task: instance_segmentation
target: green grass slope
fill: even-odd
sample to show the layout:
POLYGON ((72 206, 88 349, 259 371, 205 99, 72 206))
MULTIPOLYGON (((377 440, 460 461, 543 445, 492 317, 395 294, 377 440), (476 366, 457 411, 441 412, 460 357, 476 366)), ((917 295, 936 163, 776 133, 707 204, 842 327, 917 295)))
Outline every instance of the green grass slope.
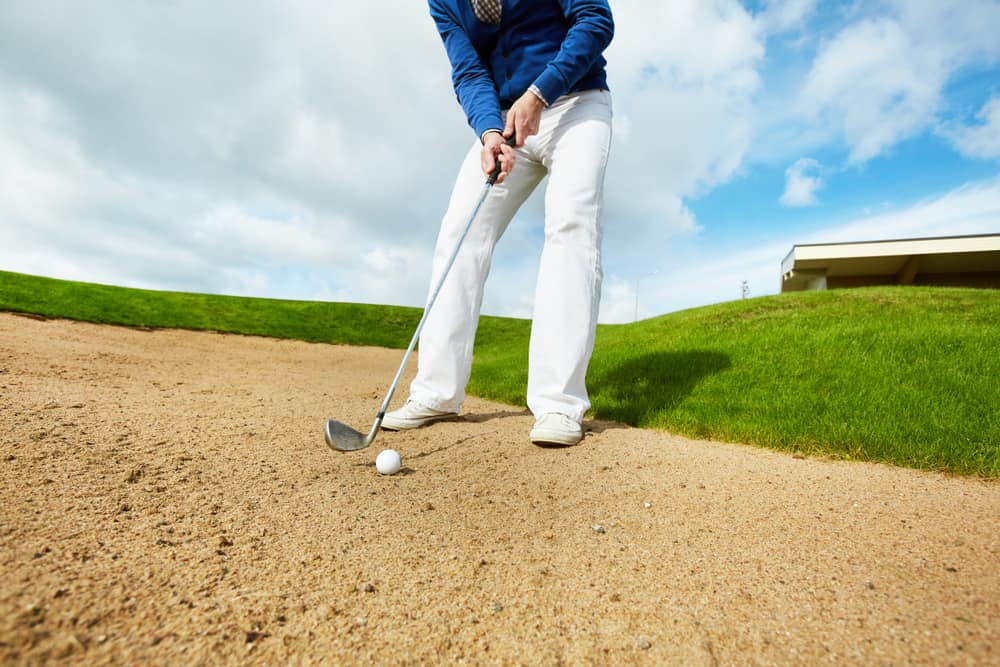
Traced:
MULTIPOLYGON (((675 313, 633 324, 600 326, 588 380, 595 417, 703 437, 847 459, 869 460, 990 477, 1000 476, 1000 295, 997 291, 906 287, 800 293, 733 302, 675 313)), ((405 347, 420 316, 420 309, 337 303, 288 301, 125 289, 0 272, 0 310, 132 326, 201 329, 320 342, 405 347)), ((470 393, 514 404, 524 404, 529 321, 485 316, 480 322, 470 393)))
MULTIPOLYGON (((726 303, 667 315, 633 324, 600 326, 588 378, 594 417, 677 432, 696 437, 748 443, 791 451, 996 477, 1000 472, 1000 295, 997 291, 905 287, 798 293, 726 303)), ((523 402, 526 377, 524 346, 506 349, 488 346, 478 350, 470 392, 510 403, 523 402)))
POLYGON ((99 323, 144 327, 207 330, 319 342, 405 347, 420 316, 420 310, 413 308, 251 298, 132 289, 0 272, 0 309, 99 323))

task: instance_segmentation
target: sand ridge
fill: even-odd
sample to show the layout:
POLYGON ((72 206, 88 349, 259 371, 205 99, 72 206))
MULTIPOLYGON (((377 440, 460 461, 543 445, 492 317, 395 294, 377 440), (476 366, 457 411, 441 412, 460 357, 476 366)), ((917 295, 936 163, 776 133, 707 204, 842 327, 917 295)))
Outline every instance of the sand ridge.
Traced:
POLYGON ((585 442, 574 448, 542 449, 527 442, 532 417, 521 409, 469 398, 461 419, 412 432, 382 433, 371 449, 353 454, 334 453, 322 443, 322 425, 328 416, 368 429, 403 352, 186 331, 148 331, 0 314, 0 654, 6 662, 88 664, 210 664, 439 663, 498 664, 996 664, 1000 659, 1000 484, 869 464, 804 459, 744 446, 693 440, 591 420, 585 442), (376 475, 373 458, 389 446, 401 452, 404 469, 390 478, 376 475))

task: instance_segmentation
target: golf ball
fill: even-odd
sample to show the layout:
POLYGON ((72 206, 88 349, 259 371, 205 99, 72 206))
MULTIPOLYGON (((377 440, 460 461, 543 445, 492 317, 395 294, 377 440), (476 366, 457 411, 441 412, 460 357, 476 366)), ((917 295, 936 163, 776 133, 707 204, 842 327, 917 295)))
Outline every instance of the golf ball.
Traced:
POLYGON ((384 475, 391 475, 397 473, 401 467, 401 457, 397 451, 390 449, 381 451, 376 458, 375 464, 378 472, 384 475))

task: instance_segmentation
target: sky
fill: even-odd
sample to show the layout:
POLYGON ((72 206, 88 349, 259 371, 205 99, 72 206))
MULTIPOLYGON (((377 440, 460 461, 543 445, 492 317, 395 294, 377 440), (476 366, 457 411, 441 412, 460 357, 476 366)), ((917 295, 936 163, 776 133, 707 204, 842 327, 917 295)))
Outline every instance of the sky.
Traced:
MULTIPOLYGON (((0 270, 133 287, 278 298, 422 306, 426 298, 433 244, 461 159, 475 138, 452 91, 448 62, 425 3, 407 0, 377 2, 150 0, 94 3, 40 0, 0 3, 0 270)), ((605 190, 602 322, 617 323, 734 299, 780 292, 780 262, 795 244, 1000 232, 1000 0, 671 0, 610 0, 617 31, 606 55, 614 107, 614 137, 605 190)), ((544 221, 543 182, 496 247, 483 305, 485 314, 530 318, 544 221)))

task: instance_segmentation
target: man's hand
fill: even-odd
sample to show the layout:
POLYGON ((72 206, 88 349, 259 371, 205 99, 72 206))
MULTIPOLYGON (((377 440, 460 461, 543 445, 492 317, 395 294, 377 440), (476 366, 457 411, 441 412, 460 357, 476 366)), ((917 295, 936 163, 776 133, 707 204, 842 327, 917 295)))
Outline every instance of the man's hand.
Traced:
POLYGON ((541 113, 545 106, 541 99, 529 90, 522 95, 508 110, 504 137, 516 136, 517 147, 523 146, 527 137, 537 135, 539 130, 541 113))
POLYGON ((527 91, 508 109, 505 129, 502 134, 498 132, 490 132, 485 135, 481 158, 483 172, 488 176, 492 173, 498 158, 502 169, 495 183, 501 183, 512 170, 515 162, 515 152, 505 141, 514 136, 518 148, 523 146, 527 137, 537 135, 539 130, 541 113, 545 106, 541 99, 531 91, 527 91))
POLYGON ((504 136, 498 132, 489 132, 484 137, 484 143, 481 154, 481 164, 484 174, 488 177, 495 167, 497 158, 500 160, 501 170, 495 184, 500 184, 513 169, 516 157, 514 149, 506 143, 504 136))

